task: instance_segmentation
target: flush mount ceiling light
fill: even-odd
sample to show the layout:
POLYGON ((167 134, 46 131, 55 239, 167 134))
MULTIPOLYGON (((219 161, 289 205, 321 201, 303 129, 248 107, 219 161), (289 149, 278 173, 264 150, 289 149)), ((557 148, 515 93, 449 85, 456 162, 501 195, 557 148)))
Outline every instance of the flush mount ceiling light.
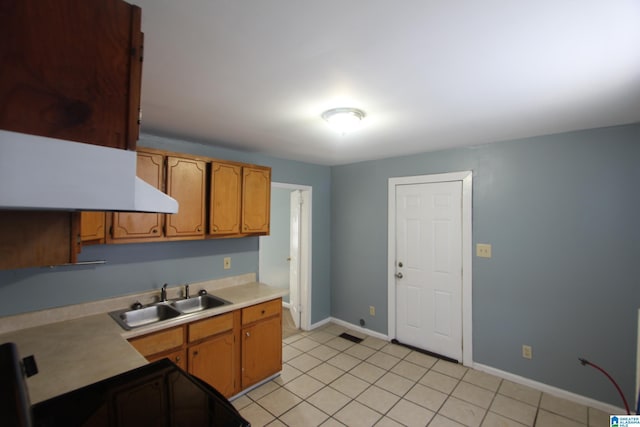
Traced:
POLYGON ((326 111, 322 114, 322 118, 328 122, 330 126, 334 127, 337 130, 343 135, 356 129, 361 125, 361 122, 365 116, 365 112, 361 110, 353 108, 335 108, 326 111))

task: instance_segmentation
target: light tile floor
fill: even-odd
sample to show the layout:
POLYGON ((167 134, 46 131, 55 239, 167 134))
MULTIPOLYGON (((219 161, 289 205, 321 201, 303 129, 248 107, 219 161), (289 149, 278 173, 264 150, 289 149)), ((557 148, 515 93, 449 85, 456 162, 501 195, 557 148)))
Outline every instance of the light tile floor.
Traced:
POLYGON ((294 334, 283 340, 283 370, 280 376, 234 400, 233 404, 253 426, 390 426, 467 426, 474 427, 497 426, 514 427, 525 426, 550 427, 607 426, 609 421, 608 414, 478 371, 437 359, 382 340, 357 333, 334 324, 329 324, 313 331, 294 334), (343 332, 366 338, 359 345, 337 336, 343 332))

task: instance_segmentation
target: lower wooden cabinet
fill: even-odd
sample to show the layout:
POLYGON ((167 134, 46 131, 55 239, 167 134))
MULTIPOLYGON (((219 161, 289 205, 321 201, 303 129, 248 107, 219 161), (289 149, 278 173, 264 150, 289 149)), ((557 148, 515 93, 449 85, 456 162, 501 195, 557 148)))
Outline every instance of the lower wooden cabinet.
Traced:
POLYGON ((279 298, 239 310, 211 317, 128 340, 138 351, 151 362, 167 357, 181 368, 211 385, 228 398, 282 370, 282 333, 281 312, 282 302, 279 298))
POLYGON ((147 357, 147 361, 152 362, 166 358, 170 360, 183 370, 187 372, 187 355, 186 350, 182 349, 178 349, 180 350, 173 351, 169 353, 158 355, 154 355, 147 357))
POLYGON ((221 334, 195 345, 189 346, 188 363, 190 373, 203 380, 214 387, 224 395, 228 397, 237 393, 237 383, 235 371, 237 370, 235 337, 232 330, 231 331, 221 334))
POLYGON ((242 329, 242 389, 246 388, 282 370, 282 331, 281 316, 275 316, 255 323, 242 329))

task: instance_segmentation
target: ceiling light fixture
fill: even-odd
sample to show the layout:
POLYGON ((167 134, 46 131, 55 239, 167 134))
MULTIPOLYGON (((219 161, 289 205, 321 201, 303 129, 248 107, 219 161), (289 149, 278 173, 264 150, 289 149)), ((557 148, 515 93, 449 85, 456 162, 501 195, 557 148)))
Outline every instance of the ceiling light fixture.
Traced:
POLYGON ((353 108, 336 108, 325 111, 322 115, 322 118, 328 122, 330 126, 334 127, 337 130, 343 135, 358 128, 366 115, 364 111, 353 108))

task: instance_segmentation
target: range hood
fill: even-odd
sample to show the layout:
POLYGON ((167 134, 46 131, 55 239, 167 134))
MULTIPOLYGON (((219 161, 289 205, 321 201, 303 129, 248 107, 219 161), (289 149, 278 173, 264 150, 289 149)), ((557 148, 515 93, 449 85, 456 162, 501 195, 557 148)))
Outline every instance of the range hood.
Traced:
POLYGON ((0 130, 0 209, 49 210, 84 210, 177 213, 178 209, 177 201, 148 184, 136 176, 136 153, 131 151, 26 134, 0 130))

